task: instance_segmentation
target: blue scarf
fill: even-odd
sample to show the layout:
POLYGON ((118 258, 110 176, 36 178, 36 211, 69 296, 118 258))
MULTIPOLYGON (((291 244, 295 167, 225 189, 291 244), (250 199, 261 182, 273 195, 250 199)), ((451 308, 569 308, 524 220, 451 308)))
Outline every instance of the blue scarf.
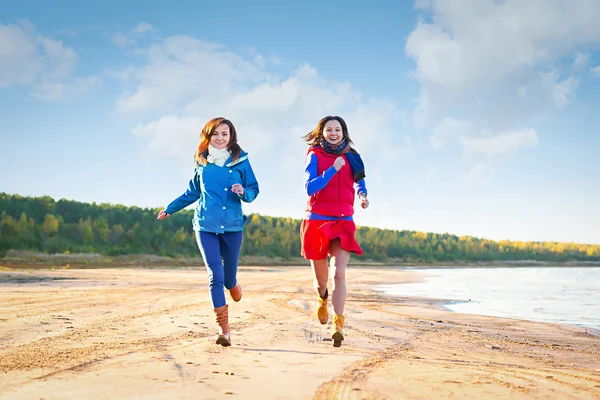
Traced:
POLYGON ((364 164, 361 157, 357 152, 357 151, 348 145, 345 137, 339 144, 333 145, 328 142, 324 139, 320 139, 320 145, 324 151, 330 154, 337 155, 345 154, 348 161, 352 170, 354 182, 358 182, 366 176, 364 164))

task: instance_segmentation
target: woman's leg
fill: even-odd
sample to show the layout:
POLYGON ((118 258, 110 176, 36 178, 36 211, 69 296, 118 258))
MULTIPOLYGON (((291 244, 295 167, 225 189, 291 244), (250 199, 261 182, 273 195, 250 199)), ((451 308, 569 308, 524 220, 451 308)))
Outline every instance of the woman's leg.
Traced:
POLYGON ((321 324, 326 324, 328 320, 327 300, 328 296, 327 290, 328 270, 327 259, 321 259, 319 260, 311 260, 311 264, 313 271, 313 283, 318 296, 317 318, 321 324))
POLYGON ((221 259, 221 250, 219 234, 208 232, 196 232, 196 237, 198 245, 208 272, 209 286, 212 303, 214 308, 218 308, 226 305, 226 302, 224 292, 224 271, 221 259))
POLYGON ((218 333, 216 343, 226 347, 231 345, 228 321, 228 306, 226 303, 224 292, 224 270, 221 258, 221 236, 215 233, 203 232, 196 232, 196 239, 206 266, 208 272, 210 293, 218 327, 218 333))
POLYGON ((226 289, 231 290, 237 283, 237 274, 239 258, 242 242, 243 232, 227 232, 221 235, 220 248, 220 253, 223 258, 224 268, 224 285, 226 289))
POLYGON ((346 280, 345 275, 346 269, 350 256, 349 252, 341 248, 339 238, 331 242, 330 249, 331 259, 330 259, 333 278, 332 302, 335 314, 333 318, 332 331, 333 347, 340 347, 343 340, 344 340, 343 331, 345 319, 343 314, 346 298, 346 280))
POLYGON ((332 289, 332 302, 335 314, 339 315, 343 315, 346 298, 346 270, 350 257, 350 253, 347 251, 341 248, 339 238, 332 241, 330 248, 330 253, 331 255, 330 262, 333 278, 332 289))
POLYGON ((313 272, 313 283, 316 290, 320 297, 325 297, 326 292, 327 288, 328 276, 328 268, 327 259, 323 259, 319 260, 310 260, 313 272))

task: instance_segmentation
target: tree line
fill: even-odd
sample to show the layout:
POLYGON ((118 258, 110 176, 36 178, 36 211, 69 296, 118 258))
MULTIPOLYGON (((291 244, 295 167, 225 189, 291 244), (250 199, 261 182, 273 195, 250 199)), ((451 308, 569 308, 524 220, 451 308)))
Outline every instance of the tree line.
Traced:
MULTIPOLYGON (((162 221, 155 220, 159 209, 107 204, 86 203, 63 199, 56 201, 49 196, 27 197, 14 194, 0 193, 0 257, 4 256, 9 249, 36 251, 52 254, 59 253, 93 253, 110 256, 121 255, 150 254, 171 257, 198 257, 199 253, 192 228, 193 210, 183 210, 162 221)), ((363 259, 393 264, 395 262, 462 262, 530 260, 552 262, 585 261, 600 261, 600 245, 551 242, 495 241, 473 237, 403 230, 403 231, 364 227, 357 228, 357 239, 365 252, 363 259)), ((245 230, 242 256, 262 256, 292 259, 300 256, 299 228, 303 220, 250 214, 245 230)))

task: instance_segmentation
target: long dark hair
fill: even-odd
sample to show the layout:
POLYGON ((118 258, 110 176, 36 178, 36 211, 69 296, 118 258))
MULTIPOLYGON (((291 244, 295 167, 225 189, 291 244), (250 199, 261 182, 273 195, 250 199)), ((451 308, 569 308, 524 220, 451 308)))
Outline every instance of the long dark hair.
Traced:
POLYGON ((219 125, 224 124, 228 126, 230 131, 230 139, 226 149, 231 153, 233 161, 237 160, 241 154, 241 149, 237 142, 237 132, 232 122, 225 118, 221 117, 215 117, 208 121, 200 133, 200 142, 197 150, 194 156, 194 160, 197 165, 206 165, 206 152, 207 152, 211 137, 219 125))
POLYGON ((347 125, 343 118, 336 116, 326 116, 320 120, 315 128, 307 134, 302 137, 310 146, 318 145, 323 137, 323 135, 325 124, 331 120, 335 120, 339 122, 342 128, 343 137, 346 139, 347 144, 353 147, 353 143, 349 136, 348 129, 347 125))

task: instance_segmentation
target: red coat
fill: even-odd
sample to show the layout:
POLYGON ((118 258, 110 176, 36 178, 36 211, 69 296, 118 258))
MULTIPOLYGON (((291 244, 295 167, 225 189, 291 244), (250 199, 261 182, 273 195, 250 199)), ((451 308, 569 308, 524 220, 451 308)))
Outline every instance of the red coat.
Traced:
MULTIPOLYGON (((307 203, 307 211, 329 216, 342 217, 352 216, 354 213, 354 200, 355 196, 354 181, 351 168, 345 155, 342 155, 346 163, 333 177, 323 189, 313 194, 309 199, 307 203)), ((312 152, 317 156, 318 164, 318 173, 319 175, 329 168, 333 166, 334 162, 338 156, 326 152, 319 147, 313 147, 309 150, 308 155, 312 152)))

